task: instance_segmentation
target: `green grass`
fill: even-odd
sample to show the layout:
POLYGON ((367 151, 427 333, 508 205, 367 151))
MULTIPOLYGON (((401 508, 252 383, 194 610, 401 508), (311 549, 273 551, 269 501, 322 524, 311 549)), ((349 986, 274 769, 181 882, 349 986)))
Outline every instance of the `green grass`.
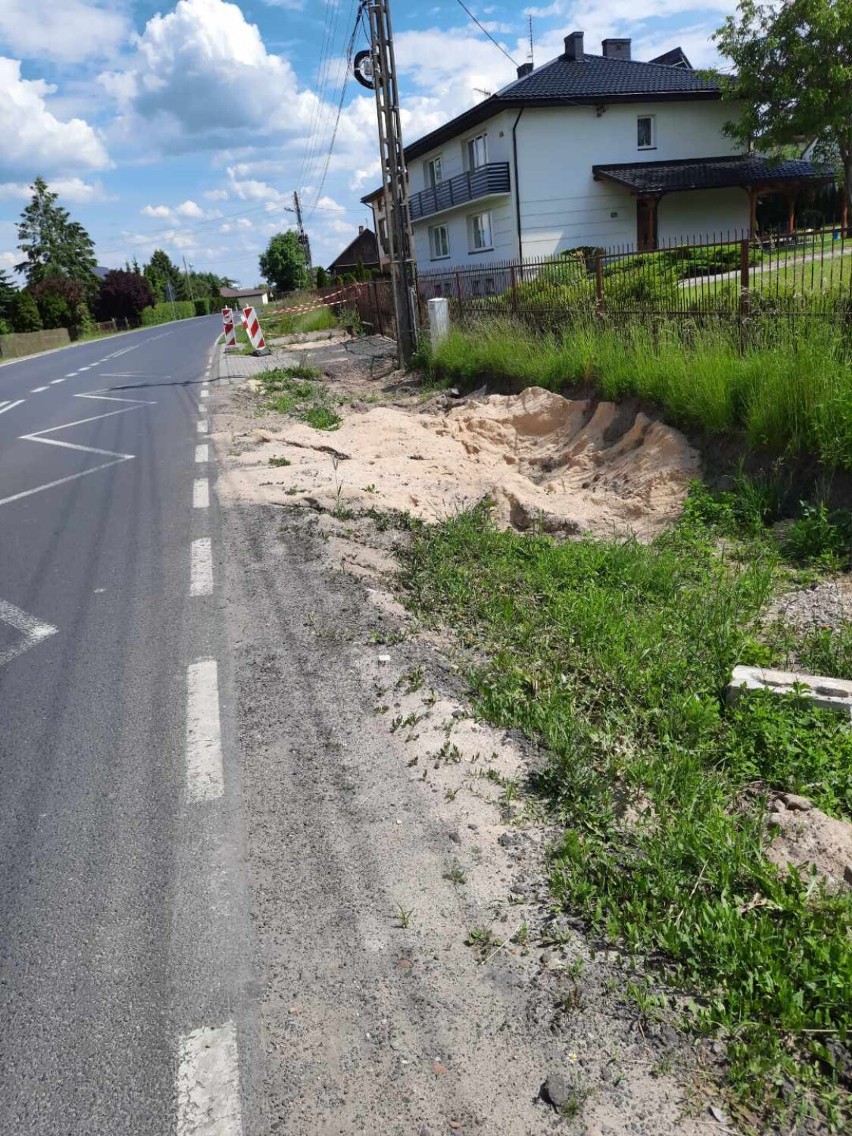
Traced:
MULTIPOLYGON (((267 338, 335 329, 339 324, 332 308, 324 307, 307 313, 295 314, 286 313, 281 315, 267 314, 260 314, 261 325, 267 338)), ((309 294, 301 294, 290 296, 269 308, 270 313, 281 307, 296 307, 312 302, 315 298, 309 294)))
POLYGON ((455 329, 432 355, 424 348, 420 358, 429 379, 471 388, 486 382, 507 384, 516 389, 535 385, 558 391, 590 382, 606 400, 635 396, 660 406, 674 424, 702 428, 712 435, 742 431, 752 446, 764 446, 779 454, 814 454, 827 466, 852 469, 852 368, 841 332, 817 323, 808 326, 808 334, 780 335, 777 345, 741 351, 738 337, 723 328, 701 330, 693 325, 633 323, 623 328, 587 323, 564 328, 560 333, 538 334, 523 326, 505 319, 488 321, 466 331, 455 329))
POLYGON ((301 363, 293 367, 270 370, 256 377, 261 391, 272 398, 267 407, 276 412, 298 418, 318 430, 329 431, 337 429, 343 420, 330 404, 326 390, 317 380, 321 372, 301 363))
POLYGON ((791 1126, 795 1110, 819 1114, 838 1127, 849 1097, 837 1067, 852 1019, 852 898, 828 895, 811 879, 780 875, 765 857, 764 802, 771 789, 804 791, 829 812, 852 817, 852 732, 848 725, 800 704, 746 696, 729 709, 722 694, 732 667, 755 642, 755 621, 780 580, 780 553, 766 536, 727 538, 728 555, 718 553, 718 530, 690 511, 676 530, 649 546, 588 540, 559 544, 544 536, 498 532, 483 507, 437 526, 415 530, 404 556, 403 579, 412 606, 425 618, 446 622, 478 661, 469 672, 479 712, 503 728, 519 728, 545 745, 550 762, 534 783, 561 821, 564 834, 552 858, 552 890, 559 900, 613 942, 654 962, 673 989, 695 997, 692 1026, 726 1041, 732 1090, 741 1100, 791 1126), (639 804, 647 820, 631 825, 622 819, 624 801, 639 804))

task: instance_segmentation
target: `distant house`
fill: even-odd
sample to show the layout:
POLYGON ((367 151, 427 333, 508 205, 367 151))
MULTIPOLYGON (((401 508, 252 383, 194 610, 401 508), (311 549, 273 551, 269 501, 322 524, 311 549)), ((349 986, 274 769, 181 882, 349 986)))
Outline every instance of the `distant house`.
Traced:
POLYGON ((360 225, 358 235, 328 267, 328 272, 332 277, 355 273, 360 265, 368 271, 377 271, 381 270, 379 247, 376 235, 373 231, 360 225))
MULTIPOLYGON (((806 160, 781 161, 743 152, 724 131, 725 122, 736 116, 736 104, 723 103, 718 84, 694 70, 680 47, 645 63, 632 59, 630 39, 605 39, 600 55, 585 53, 583 32, 567 35, 563 54, 540 67, 523 64, 514 82, 406 148, 414 254, 419 269, 451 270, 531 257, 546 257, 574 248, 627 246, 649 251, 664 243, 697 241, 709 235, 748 234, 755 230, 757 199, 774 193, 784 196, 791 227, 796 196, 828 178, 806 160)), ((370 204, 381 233, 385 197, 379 189, 362 200, 370 204)))
POLYGON ((261 288, 226 288, 222 287, 219 294, 229 307, 262 306, 268 304, 268 291, 261 288))

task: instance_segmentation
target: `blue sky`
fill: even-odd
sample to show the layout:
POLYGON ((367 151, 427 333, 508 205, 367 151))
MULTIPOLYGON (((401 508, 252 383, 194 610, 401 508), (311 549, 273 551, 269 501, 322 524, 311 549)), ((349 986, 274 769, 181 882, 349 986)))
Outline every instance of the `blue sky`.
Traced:
MULTIPOLYGON (((17 262, 15 225, 34 177, 43 175, 96 241, 99 263, 116 268, 135 256, 143 263, 155 247, 164 247, 173 258, 250 283, 258 280, 257 256, 272 234, 293 224, 292 191, 300 189, 316 263, 330 262, 370 219, 359 199, 377 184, 377 145, 373 96, 351 80, 346 88, 333 151, 330 146, 340 101, 344 54, 358 0, 180 0, 161 4, 143 0, 4 0, 0 6, 0 83, 7 124, 0 156, 0 268, 17 262)), ((632 36, 634 58, 647 58, 680 44, 697 67, 717 62, 710 35, 734 6, 733 0, 658 0, 641 16, 633 0, 562 0, 530 6, 498 0, 465 1, 517 64, 529 59, 528 18, 532 14, 536 65, 558 55, 564 35, 578 28, 586 33, 586 50, 595 51, 604 36, 632 36)), ((471 22, 456 0, 392 0, 406 142, 412 141, 514 78, 514 66, 471 22)))

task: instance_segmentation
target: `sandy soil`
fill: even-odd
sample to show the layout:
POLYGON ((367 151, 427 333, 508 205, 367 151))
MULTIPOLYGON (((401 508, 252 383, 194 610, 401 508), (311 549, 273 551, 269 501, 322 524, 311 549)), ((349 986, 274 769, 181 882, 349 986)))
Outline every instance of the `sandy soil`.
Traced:
POLYGON ((841 819, 829 816, 806 799, 792 794, 781 794, 772 803, 770 813, 767 819, 771 838, 767 851, 768 858, 784 871, 791 865, 806 875, 814 871, 826 884, 830 890, 847 890, 852 888, 852 824, 841 819))
POLYGON ((428 521, 438 520, 487 498, 493 502, 496 521, 523 531, 539 525, 544 531, 567 536, 589 532, 599 536, 633 534, 646 541, 665 529, 679 514, 691 480, 700 474, 699 455, 680 432, 628 404, 619 405, 587 399, 568 399, 536 387, 512 396, 477 394, 460 400, 442 394, 424 398, 416 381, 395 369, 392 344, 377 337, 355 341, 337 335, 329 342, 292 343, 272 358, 257 362, 262 369, 306 363, 322 372, 322 382, 343 419, 340 429, 322 433, 294 419, 264 412, 264 401, 251 392, 251 379, 216 422, 219 440, 234 460, 229 481, 234 500, 304 505, 312 509, 360 511, 371 508, 410 512, 428 521), (280 468, 269 464, 276 458, 292 463, 280 468))
POLYGON ((489 497, 498 522, 523 530, 539 525, 546 531, 565 535, 634 533, 644 540, 654 537, 678 515, 690 481, 699 474, 698 456, 679 432, 640 413, 623 413, 614 404, 568 399, 535 387, 514 396, 496 395, 418 411, 380 405, 359 412, 345 409, 341 429, 322 435, 303 423, 279 420, 278 427, 255 432, 235 462, 239 468, 231 483, 237 497, 266 503, 286 500, 328 510, 379 508, 410 512, 432 522, 489 497), (270 469, 269 460, 287 458, 290 466, 270 469))

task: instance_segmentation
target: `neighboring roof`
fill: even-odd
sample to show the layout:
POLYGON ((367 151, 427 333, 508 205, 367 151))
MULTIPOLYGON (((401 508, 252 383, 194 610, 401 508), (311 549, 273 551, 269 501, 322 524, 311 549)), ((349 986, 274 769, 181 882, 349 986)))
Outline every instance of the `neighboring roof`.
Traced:
POLYGON ((684 67, 585 54, 582 61, 569 60, 563 55, 514 81, 492 96, 406 148, 406 160, 413 160, 506 109, 541 106, 597 105, 601 103, 674 101, 720 99, 721 93, 716 82, 684 67))
POLYGON ((241 297, 262 295, 267 293, 268 288, 264 287, 238 288, 230 288, 222 287, 219 292, 221 297, 227 299, 232 299, 241 297))
POLYGON ((116 271, 113 269, 107 268, 103 266, 95 266, 93 270, 94 275, 99 279, 104 280, 107 274, 112 271, 116 271))
POLYGON ((380 263, 378 243, 374 231, 364 227, 355 238, 329 266, 329 271, 335 273, 343 269, 357 266, 359 259, 364 267, 376 267, 380 263))
POLYGON ((692 65, 680 46, 679 46, 649 61, 649 63, 690 70, 693 70, 692 65))
POLYGON ((778 161, 772 158, 746 155, 658 162, 597 165, 592 167, 593 176, 613 182, 640 196, 657 196, 672 192, 733 187, 754 187, 775 185, 781 182, 828 181, 833 179, 833 171, 804 160, 778 161))

